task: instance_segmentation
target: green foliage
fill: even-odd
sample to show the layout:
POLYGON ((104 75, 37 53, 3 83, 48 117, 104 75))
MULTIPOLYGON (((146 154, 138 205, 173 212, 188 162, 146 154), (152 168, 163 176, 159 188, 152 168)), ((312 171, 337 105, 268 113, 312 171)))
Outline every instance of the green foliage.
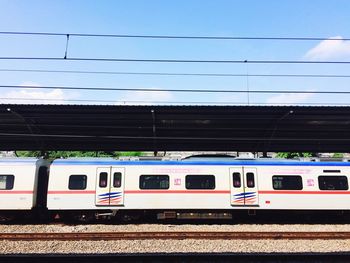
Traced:
POLYGON ((343 158, 344 156, 344 154, 342 153, 334 153, 332 157, 335 158, 343 158))
POLYGON ((142 156, 143 153, 141 152, 132 151, 130 152, 117 152, 117 156, 142 156))
POLYGON ((293 158, 306 157, 312 157, 312 153, 306 152, 299 153, 295 152, 278 152, 276 156, 276 158, 293 159, 293 158))
POLYGON ((19 157, 36 157, 40 156, 41 152, 39 151, 16 151, 16 155, 19 157))
MULTIPOLYGON (((93 151, 50 151, 48 152, 47 153, 49 158, 61 158, 82 157, 110 157, 129 156, 141 156, 143 152, 113 152, 97 151, 99 152, 93 151)), ((18 157, 40 157, 42 153, 39 151, 17 151, 16 153, 18 157)))

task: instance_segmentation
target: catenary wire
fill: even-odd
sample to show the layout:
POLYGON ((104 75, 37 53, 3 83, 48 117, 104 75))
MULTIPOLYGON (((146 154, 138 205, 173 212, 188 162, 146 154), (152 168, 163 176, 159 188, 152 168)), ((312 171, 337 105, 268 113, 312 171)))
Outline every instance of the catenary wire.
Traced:
POLYGON ((66 33, 44 32, 30 32, 8 31, 2 31, 0 34, 3 35, 21 35, 54 36, 67 36, 67 35, 75 37, 97 37, 120 38, 133 38, 166 39, 183 39, 206 40, 271 40, 294 41, 325 41, 323 40, 336 41, 343 40, 345 41, 350 40, 350 38, 337 38, 315 37, 272 37, 268 36, 264 37, 255 36, 257 37, 245 36, 213 36, 195 35, 191 36, 187 35, 153 35, 131 34, 102 34, 80 33, 66 33))
POLYGON ((155 92, 180 92, 203 93, 259 93, 268 94, 275 93, 298 94, 350 94, 350 91, 316 91, 294 90, 293 91, 287 90, 248 90, 250 91, 244 90, 228 90, 206 89, 162 89, 156 88, 152 89, 142 88, 124 88, 102 87, 90 87, 56 86, 37 86, 15 85, 0 85, 0 88, 26 89, 51 89, 74 90, 80 90, 103 91, 132 91, 155 92))
POLYGON ((61 57, 0 57, 0 60, 27 60, 58 61, 80 61, 103 62, 127 62, 136 63, 134 62, 143 63, 212 63, 235 64, 245 64, 243 63, 252 64, 350 64, 350 61, 317 61, 295 60, 204 60, 182 59, 141 59, 119 58, 94 58, 72 57, 67 58, 61 57))
POLYGON ((294 78, 292 77, 299 78, 297 77, 304 78, 350 78, 350 75, 343 75, 335 74, 337 75, 329 74, 256 74, 222 73, 182 73, 160 72, 140 72, 108 71, 92 71, 70 70, 54 70, 32 69, 12 69, 0 68, 0 72, 18 72, 41 73, 54 73, 77 74, 92 74, 115 75, 135 75, 158 76, 178 76, 213 77, 272 77, 281 77, 294 78))

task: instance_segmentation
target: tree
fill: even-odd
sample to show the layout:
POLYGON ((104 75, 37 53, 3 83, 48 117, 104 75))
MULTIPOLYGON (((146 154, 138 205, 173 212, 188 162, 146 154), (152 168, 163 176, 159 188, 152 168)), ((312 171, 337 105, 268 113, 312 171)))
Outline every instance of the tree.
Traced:
POLYGON ((278 152, 276 156, 276 158, 293 159, 293 158, 308 157, 312 157, 313 155, 312 153, 308 152, 299 152, 301 153, 295 152, 278 152))
POLYGON ((342 153, 334 153, 332 157, 335 158, 343 158, 344 156, 344 154, 342 153))

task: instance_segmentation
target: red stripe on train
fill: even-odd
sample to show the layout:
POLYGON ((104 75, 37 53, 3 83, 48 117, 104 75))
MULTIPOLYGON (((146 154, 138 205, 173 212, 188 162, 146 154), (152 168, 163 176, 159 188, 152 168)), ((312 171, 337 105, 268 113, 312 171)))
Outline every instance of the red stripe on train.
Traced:
POLYGON ((259 194, 350 194, 350 191, 344 191, 338 190, 330 191, 324 190, 326 191, 311 191, 293 190, 277 190, 273 191, 258 191, 259 194))
POLYGON ((166 193, 171 194, 175 194, 179 193, 184 194, 225 194, 232 193, 228 190, 185 190, 128 190, 123 192, 126 194, 161 194, 166 193))
POLYGON ((86 190, 68 190, 63 191, 48 191, 48 194, 96 194, 96 191, 92 190, 94 191, 86 190))
POLYGON ((31 194, 35 193, 33 191, 21 190, 0 190, 0 194, 31 194))
MULTIPOLYGON (((228 194, 232 192, 228 190, 169 190, 127 190, 123 192, 126 194, 228 194)), ((258 191, 259 194, 334 194, 350 194, 350 191, 343 191, 339 190, 329 191, 311 191, 289 190, 275 190, 273 191, 258 191)), ((76 190, 67 190, 63 191, 48 191, 48 194, 96 194, 96 191, 76 190)), ((5 194, 9 193, 18 194, 30 194, 34 191, 13 191, 9 190, 5 191, 1 190, 0 194, 5 194)))

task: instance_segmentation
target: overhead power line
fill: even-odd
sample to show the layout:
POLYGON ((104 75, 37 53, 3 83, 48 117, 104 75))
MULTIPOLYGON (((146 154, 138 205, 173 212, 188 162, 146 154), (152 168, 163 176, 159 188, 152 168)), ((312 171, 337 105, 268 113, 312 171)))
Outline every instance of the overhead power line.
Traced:
POLYGON ((3 35, 21 35, 44 36, 59 36, 82 37, 92 37, 115 38, 133 38, 156 39, 181 39, 204 40, 266 40, 297 41, 322 41, 326 40, 333 41, 346 40, 350 40, 350 38, 338 38, 316 37, 279 37, 265 36, 267 37, 259 36, 216 36, 194 35, 154 35, 132 34, 107 34, 75 33, 66 33, 44 32, 28 32, 2 31, 0 34, 3 35))
POLYGON ((156 88, 152 89, 142 88, 124 88, 102 87, 84 87, 62 86, 43 86, 9 85, 0 85, 0 88, 23 89, 51 89, 74 90, 79 90, 102 91, 131 91, 154 92, 173 92, 196 93, 254 93, 269 94, 273 93, 275 94, 279 93, 290 94, 350 94, 350 91, 316 91, 294 90, 248 90, 250 91, 244 90, 230 90, 208 89, 162 89, 156 88))
POLYGON ((184 76, 207 77, 284 77, 291 78, 295 77, 306 78, 349 78, 350 75, 346 75, 316 74, 256 74, 222 73, 182 73, 160 72, 127 72, 119 71, 121 72, 113 71, 91 71, 69 70, 53 70, 31 69, 10 69, 0 68, 0 72, 17 72, 40 73, 53 73, 76 74, 91 74, 114 75, 134 75, 157 76, 184 76))
POLYGON ((140 59, 118 58, 85 58, 71 57, 67 58, 61 57, 0 57, 0 60, 34 60, 61 61, 83 61, 106 62, 124 62, 155 63, 211 63, 234 64, 350 64, 350 61, 316 61, 294 60, 201 60, 179 59, 140 59))

